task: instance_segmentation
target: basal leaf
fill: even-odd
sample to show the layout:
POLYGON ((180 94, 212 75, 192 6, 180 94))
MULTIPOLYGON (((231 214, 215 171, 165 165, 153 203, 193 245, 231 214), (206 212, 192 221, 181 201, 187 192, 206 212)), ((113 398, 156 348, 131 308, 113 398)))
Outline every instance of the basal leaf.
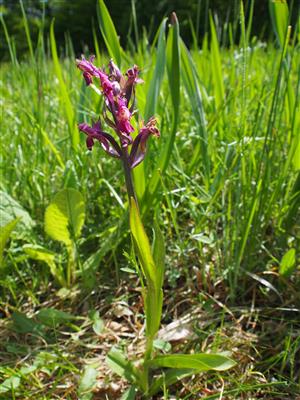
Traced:
POLYGON ((147 364, 152 367, 157 368, 155 367, 182 368, 189 368, 197 370, 198 372, 211 370, 222 371, 226 370, 234 366, 236 363, 228 357, 220 354, 208 354, 203 353, 199 354, 179 354, 159 356, 148 362, 147 364))
POLYGON ((62 190, 55 195, 53 200, 46 210, 45 217, 45 231, 52 239, 60 241, 70 246, 72 236, 73 237, 79 237, 84 222, 85 214, 85 207, 83 198, 80 192, 74 189, 67 188, 62 190))

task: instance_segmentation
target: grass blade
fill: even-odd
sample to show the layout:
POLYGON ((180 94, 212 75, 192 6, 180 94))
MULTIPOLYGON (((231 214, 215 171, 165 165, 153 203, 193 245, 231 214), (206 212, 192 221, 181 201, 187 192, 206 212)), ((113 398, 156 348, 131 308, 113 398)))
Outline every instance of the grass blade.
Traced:
POLYGON ((61 102, 64 106, 68 124, 69 130, 70 135, 72 143, 74 149, 77 149, 77 145, 79 144, 79 133, 76 125, 75 124, 75 117, 72 104, 66 87, 62 71, 57 52, 56 43, 54 32, 54 20, 52 20, 50 28, 50 42, 53 61, 56 75, 58 79, 61 93, 61 97, 60 98, 61 102))
POLYGON ((106 45, 108 51, 110 55, 115 61, 118 66, 122 65, 121 64, 121 49, 115 27, 106 6, 103 0, 98 0, 97 7, 97 13, 100 30, 106 45))
POLYGON ((171 15, 172 23, 168 35, 166 51, 166 58, 168 77, 173 113, 172 128, 169 136, 160 154, 158 168, 161 172, 159 173, 157 169, 153 174, 147 194, 148 206, 149 207, 155 196, 159 185, 160 178, 160 173, 162 174, 165 172, 168 166, 174 145, 175 137, 179 120, 180 90, 180 47, 179 24, 175 13, 171 15))
POLYGON ((198 83, 198 79, 195 66, 194 67, 193 61, 189 52, 182 39, 180 42, 181 50, 182 76, 184 85, 190 100, 190 102, 195 120, 198 128, 200 138, 195 147, 195 149, 189 168, 190 172, 196 163, 198 165, 199 153, 201 153, 202 159, 207 178, 209 176, 210 162, 208 152, 207 130, 206 125, 206 121, 200 89, 198 83))
POLYGON ((211 62, 212 74, 215 90, 215 96, 216 108, 220 107, 223 102, 225 95, 222 70, 220 52, 219 45, 215 25, 211 13, 209 17, 210 18, 211 38, 211 62))
MULTIPOLYGON (((165 35, 166 23, 167 19, 165 18, 162 22, 159 29, 158 34, 157 54, 155 68, 151 80, 147 94, 146 106, 145 108, 144 115, 145 121, 155 114, 157 106, 160 91, 164 74, 165 68, 165 52, 166 44, 165 35)), ((142 162, 138 167, 133 170, 133 175, 135 183, 136 192, 139 200, 142 203, 146 185, 145 178, 145 168, 142 162)))
POLYGON ((269 7, 273 28, 275 32, 278 43, 282 48, 285 43, 286 33, 288 25, 289 15, 289 11, 288 6, 285 0, 269 0, 269 7))
POLYGON ((32 62, 35 63, 35 59, 34 54, 32 42, 31 38, 30 31, 26 14, 24 9, 23 2, 24 1, 20 0, 20 4, 23 18, 24 27, 28 45, 31 58, 32 62))

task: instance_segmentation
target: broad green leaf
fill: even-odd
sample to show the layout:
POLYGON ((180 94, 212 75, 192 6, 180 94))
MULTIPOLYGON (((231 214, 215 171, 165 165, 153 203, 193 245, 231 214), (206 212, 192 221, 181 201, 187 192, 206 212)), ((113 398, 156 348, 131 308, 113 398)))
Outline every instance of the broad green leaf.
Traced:
POLYGON ((96 366, 90 365, 89 365, 85 367, 82 375, 79 382, 78 392, 78 396, 79 400, 87 400, 92 399, 93 396, 92 391, 96 385, 97 383, 98 372, 96 368, 96 366))
POLYGON ((289 11, 288 6, 286 0, 269 0, 269 7, 273 28, 275 32, 279 44, 282 48, 284 46, 285 42, 286 35, 289 17, 289 11))
POLYGON ((46 210, 45 217, 45 231, 52 239, 60 241, 66 244, 67 246, 71 244, 72 237, 79 237, 84 222, 85 214, 85 207, 83 198, 80 192, 74 189, 67 188, 62 190, 55 195, 53 200, 46 210))
POLYGON ((0 385, 0 394, 3 393, 11 392, 12 390, 16 390, 20 384, 21 382, 21 381, 20 377, 16 376, 11 376, 13 377, 10 377, 5 380, 0 385))
POLYGON ((0 267, 2 266, 3 256, 4 251, 6 244, 8 241, 12 231, 13 231, 20 218, 16 218, 0 228, 0 267))
POLYGON ((38 321, 44 325, 54 328, 61 324, 74 320, 76 318, 72 314, 52 308, 43 308, 37 313, 36 318, 38 321))
POLYGON ((129 382, 133 383, 138 382, 138 381, 140 377, 138 373, 132 362, 129 361, 121 351, 115 348, 112 348, 109 352, 106 358, 106 362, 112 371, 121 377, 126 378, 129 382))
POLYGON ((220 354, 179 354, 159 356, 147 362, 148 365, 155 368, 157 367, 180 368, 189 368, 197 370, 198 372, 212 370, 223 371, 232 367, 237 364, 228 357, 220 354))
POLYGON ((296 250, 293 248, 291 248, 285 253, 281 260, 279 270, 280 275, 287 277, 291 276, 296 267, 296 250))
POLYGON ((28 230, 32 229, 35 224, 27 211, 23 208, 21 204, 14 199, 7 193, 3 191, 0 191, 0 225, 1 227, 6 225, 16 218, 20 218, 20 222, 16 228, 16 232, 20 232, 25 229, 28 230))
POLYGON ((114 60, 119 67, 121 64, 121 49, 115 27, 108 11, 103 0, 98 0, 97 7, 97 11, 98 19, 100 30, 106 45, 108 51, 110 55, 114 60))
POLYGON ((65 82, 62 71, 61 66, 57 52, 55 36, 54 31, 54 20, 52 20, 50 27, 50 42, 53 61, 55 72, 59 82, 59 86, 61 94, 60 98, 65 109, 69 130, 73 148, 76 150, 79 143, 79 133, 77 127, 75 123, 75 116, 73 108, 67 88, 65 82))

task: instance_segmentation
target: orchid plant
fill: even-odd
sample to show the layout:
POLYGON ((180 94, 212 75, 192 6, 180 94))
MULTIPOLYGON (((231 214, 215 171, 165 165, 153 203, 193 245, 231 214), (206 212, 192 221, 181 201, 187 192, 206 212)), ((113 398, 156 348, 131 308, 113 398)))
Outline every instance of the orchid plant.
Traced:
POLYGON ((138 258, 145 311, 146 327, 146 345, 143 359, 130 361, 118 349, 112 349, 107 356, 107 361, 109 365, 115 372, 128 379, 132 385, 124 395, 123 399, 134 399, 138 389, 147 399, 165 387, 184 377, 200 372, 210 370, 226 370, 235 364, 227 355, 221 354, 157 354, 153 344, 161 323, 163 300, 164 252, 160 230, 156 230, 156 237, 151 249, 150 242, 142 222, 132 176, 132 170, 144 160, 147 148, 147 142, 150 136, 160 136, 155 117, 151 117, 145 124, 141 122, 139 129, 136 133, 131 121, 133 116, 137 111, 135 107, 135 92, 136 85, 143 82, 139 76, 139 68, 135 65, 129 68, 124 76, 111 59, 108 65, 108 72, 94 65, 93 55, 88 61, 84 58, 77 60, 77 67, 82 71, 86 84, 104 98, 102 117, 106 124, 115 134, 105 132, 100 119, 91 125, 82 122, 78 126, 80 131, 86 134, 86 145, 90 151, 98 141, 105 152, 111 156, 120 159, 123 165, 130 210, 130 228, 136 253, 138 258), (169 368, 161 374, 154 375, 153 369, 169 368))

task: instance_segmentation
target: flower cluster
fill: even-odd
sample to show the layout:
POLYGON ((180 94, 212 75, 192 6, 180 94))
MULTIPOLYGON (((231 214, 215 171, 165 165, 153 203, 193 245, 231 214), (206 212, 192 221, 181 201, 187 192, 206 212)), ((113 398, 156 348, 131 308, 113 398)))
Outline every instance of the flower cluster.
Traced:
POLYGON ((135 97, 135 88, 136 84, 144 82, 139 78, 139 71, 137 66, 128 69, 124 76, 111 59, 108 66, 110 73, 106 73, 104 69, 97 68, 93 63, 94 56, 87 60, 82 56, 82 60, 76 60, 77 66, 83 72, 83 76, 87 85, 94 85, 94 79, 99 85, 104 98, 104 105, 103 114, 105 122, 115 131, 119 139, 119 143, 111 134, 103 131, 100 120, 95 123, 91 126, 85 123, 78 124, 79 129, 87 135, 86 141, 88 149, 91 150, 96 140, 100 143, 105 151, 113 157, 122 158, 125 154, 128 159, 130 167, 133 168, 143 161, 146 151, 146 145, 149 135, 160 136, 159 130, 156 126, 156 119, 152 116, 146 124, 142 123, 138 133, 133 140, 132 134, 135 130, 131 123, 131 119, 134 113, 135 97), (129 153, 129 146, 131 150, 129 153))

